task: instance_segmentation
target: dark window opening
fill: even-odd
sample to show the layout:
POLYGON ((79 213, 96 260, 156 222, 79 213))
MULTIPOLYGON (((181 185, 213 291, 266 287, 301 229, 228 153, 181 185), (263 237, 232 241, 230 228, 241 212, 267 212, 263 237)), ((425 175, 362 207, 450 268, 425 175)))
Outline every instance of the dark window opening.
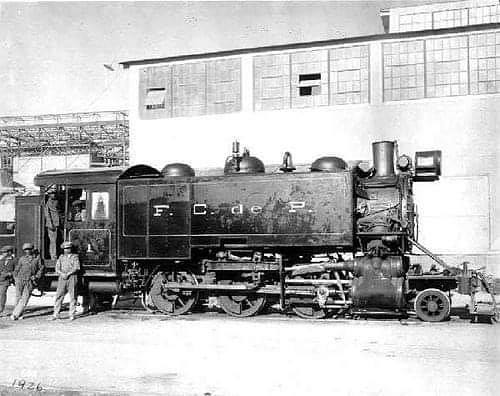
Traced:
POLYGON ((321 93, 321 86, 319 85, 313 85, 315 86, 311 86, 299 87, 299 96, 311 96, 320 95, 321 93))
POLYGON ((147 105, 146 108, 148 110, 160 109, 164 109, 165 107, 165 105, 163 104, 157 104, 155 105, 147 105))
POLYGON ((300 74, 299 77, 299 82, 305 81, 320 80, 321 80, 321 73, 313 73, 309 74, 300 74))
POLYGON ((87 195, 85 190, 76 188, 78 189, 68 189, 68 210, 69 212, 67 216, 68 221, 77 222, 81 222, 86 220, 86 205, 87 195))
POLYGON ((311 96, 312 94, 312 87, 310 86, 306 87, 299 87, 299 95, 302 96, 311 96))
POLYGON ((4 221, 0 221, 0 235, 13 235, 15 232, 15 222, 4 221))

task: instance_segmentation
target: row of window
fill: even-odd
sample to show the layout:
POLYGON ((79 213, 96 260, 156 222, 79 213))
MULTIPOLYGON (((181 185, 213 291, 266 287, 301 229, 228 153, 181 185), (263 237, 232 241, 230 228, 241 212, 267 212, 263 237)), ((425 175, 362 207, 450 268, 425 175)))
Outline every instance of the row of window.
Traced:
POLYGON ((351 103, 365 103, 369 101, 369 48, 366 44, 357 46, 283 54, 261 55, 254 57, 254 102, 255 110, 267 110, 310 107, 351 103))
POLYGON ((190 116, 235 112, 241 110, 241 60, 232 58, 212 61, 149 67, 141 70, 139 91, 140 95, 139 99, 142 118, 160 118, 190 116))
POLYGON ((390 30, 401 32, 406 31, 414 31, 432 29, 447 28, 479 24, 500 22, 500 5, 496 4, 486 6, 467 8, 459 8, 436 11, 418 12, 399 15, 399 24, 390 30))
POLYGON ((396 43, 383 43, 383 49, 384 101, 415 99, 421 98, 493 93, 500 92, 500 32, 458 36, 454 37, 430 39, 396 43))
MULTIPOLYGON (((382 43, 383 59, 383 101, 391 101, 461 95, 495 93, 500 92, 500 32, 491 32, 448 37, 386 43, 382 43)), ((370 57, 368 44, 355 46, 288 53, 258 55, 253 57, 253 79, 254 111, 273 110, 347 104, 369 103, 369 83, 370 57)), ((140 106, 142 118, 162 118, 236 112, 241 110, 241 58, 151 67, 141 69, 140 86, 140 106)))

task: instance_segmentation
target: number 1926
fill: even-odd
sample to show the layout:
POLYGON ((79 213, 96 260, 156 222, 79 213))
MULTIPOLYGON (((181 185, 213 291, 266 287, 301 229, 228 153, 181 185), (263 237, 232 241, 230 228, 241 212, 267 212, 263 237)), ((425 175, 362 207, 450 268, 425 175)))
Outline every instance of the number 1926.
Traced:
POLYGON ((40 383, 37 384, 33 382, 28 382, 22 379, 14 379, 14 380, 11 386, 13 387, 17 387, 23 389, 36 391, 41 392, 44 390, 40 383))

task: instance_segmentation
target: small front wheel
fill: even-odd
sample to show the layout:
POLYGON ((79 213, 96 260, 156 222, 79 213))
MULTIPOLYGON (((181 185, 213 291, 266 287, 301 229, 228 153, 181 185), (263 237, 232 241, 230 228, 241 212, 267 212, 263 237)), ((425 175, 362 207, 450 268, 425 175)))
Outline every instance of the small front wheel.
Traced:
POLYGON ((426 322, 438 322, 443 321, 449 318, 451 310, 451 302, 447 295, 442 290, 430 288, 432 289, 426 289, 422 291, 416 296, 415 303, 415 311, 418 318, 426 322))

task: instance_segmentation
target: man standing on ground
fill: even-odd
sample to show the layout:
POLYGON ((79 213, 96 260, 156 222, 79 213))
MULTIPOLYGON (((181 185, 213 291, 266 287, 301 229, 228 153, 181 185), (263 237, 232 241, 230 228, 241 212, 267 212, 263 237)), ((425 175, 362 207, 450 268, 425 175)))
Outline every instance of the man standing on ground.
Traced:
POLYGON ((43 265, 42 265, 39 257, 34 255, 33 252, 34 246, 30 243, 24 243, 22 248, 24 252, 24 256, 19 259, 17 264, 14 269, 13 276, 15 280, 16 292, 16 301, 14 309, 11 316, 12 320, 22 319, 22 314, 28 302, 35 284, 39 281, 43 273, 43 265))
POLYGON ((7 297, 7 290, 12 280, 15 264, 14 258, 12 255, 14 248, 8 245, 0 248, 0 316, 7 316, 7 314, 3 312, 4 310, 7 297))
POLYGON ((57 288, 54 307, 54 313, 50 320, 54 320, 58 319, 62 304, 66 293, 69 293, 70 297, 70 306, 69 319, 73 321, 76 309, 77 273, 80 269, 80 265, 78 255, 71 253, 72 243, 66 240, 61 246, 64 252, 58 259, 55 268, 55 272, 59 275, 57 288))

